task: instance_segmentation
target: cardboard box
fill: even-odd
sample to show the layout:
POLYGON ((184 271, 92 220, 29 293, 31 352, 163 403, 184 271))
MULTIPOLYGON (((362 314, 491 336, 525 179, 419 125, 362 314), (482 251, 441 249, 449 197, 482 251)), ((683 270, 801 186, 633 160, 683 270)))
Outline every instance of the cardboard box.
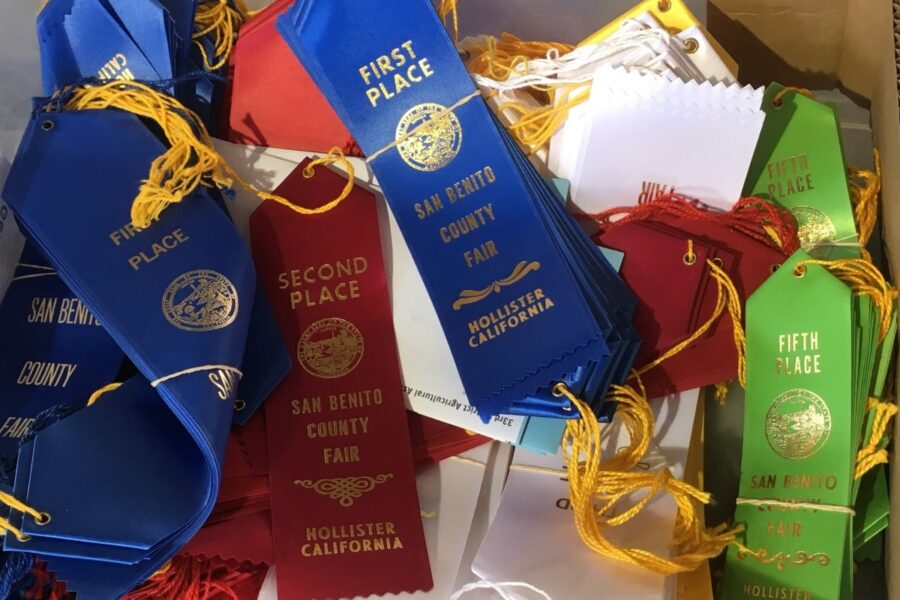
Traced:
MULTIPOLYGON (((875 146, 881 151, 883 177, 882 222, 886 256, 895 282, 900 260, 900 121, 891 0, 710 0, 708 10, 708 27, 713 34, 740 64, 740 82, 765 85, 774 80, 786 85, 823 89, 839 86, 849 95, 862 102, 870 102, 875 146)), ((900 526, 888 529, 885 566, 889 599, 900 599, 900 526)), ((889 471, 891 478, 892 514, 900 514, 900 456, 895 443, 889 471)), ((895 433, 900 422, 895 420, 895 433)))

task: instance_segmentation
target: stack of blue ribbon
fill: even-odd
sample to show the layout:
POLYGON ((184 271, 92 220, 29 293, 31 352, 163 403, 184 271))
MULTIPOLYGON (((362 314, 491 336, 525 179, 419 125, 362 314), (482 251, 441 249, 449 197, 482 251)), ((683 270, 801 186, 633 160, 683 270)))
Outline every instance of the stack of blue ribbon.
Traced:
POLYGON ((96 78, 100 80, 138 80, 148 82, 168 82, 164 88, 203 118, 208 126, 215 126, 222 96, 224 81, 217 78, 186 78, 174 81, 187 74, 204 70, 204 56, 214 55, 213 41, 207 37, 200 37, 192 43, 196 6, 195 0, 156 0, 152 2, 121 0, 50 0, 38 16, 37 25, 44 91, 49 95, 65 86, 86 78, 96 78))
MULTIPOLYGON (((142 230, 132 225, 131 207, 154 160, 165 152, 169 143, 159 129, 118 109, 67 110, 76 82, 138 79, 175 96, 211 126, 221 91, 214 77, 196 77, 205 53, 191 43, 194 1, 50 0, 38 20, 44 86, 55 97, 38 100, 3 192, 28 239, 19 270, 0 309, 0 323, 13 323, 26 313, 48 328, 29 341, 28 352, 52 367, 25 368, 14 357, 0 362, 0 389, 8 389, 20 377, 68 377, 57 393, 23 396, 11 427, 17 433, 54 405, 83 405, 91 391, 115 380, 125 383, 52 426, 24 438, 13 434, 2 449, 15 458, 15 475, 2 491, 4 552, 39 554, 80 598, 116 598, 153 574, 193 536, 209 516, 218 493, 227 434, 232 422, 244 423, 292 365, 270 310, 259 293, 251 259, 215 188, 200 186, 142 230), (66 330, 57 304, 39 298, 75 298, 91 328, 66 330), (77 363, 82 372, 65 372, 58 365, 77 363), (84 358, 67 360, 74 347, 84 358)), ((428 0, 412 0, 362 12, 347 0, 300 1, 279 21, 279 29, 364 149, 382 185, 434 303, 471 402, 485 421, 500 414, 571 418, 579 415, 559 386, 585 400, 602 420, 610 419, 615 405, 604 400, 609 386, 626 380, 640 342, 631 325, 636 299, 483 103, 428 0), (335 53, 333 39, 354 40, 361 27, 371 35, 335 53)))
POLYGON ((62 91, 53 99, 38 100, 3 193, 28 238, 18 270, 0 308, 0 322, 19 332, 22 318, 33 324, 21 350, 0 359, 0 390, 17 386, 8 437, 0 433, 0 448, 15 459, 15 477, 2 490, 8 527, 3 551, 40 555, 80 598, 114 598, 132 589, 168 561, 203 525, 217 497, 227 435, 232 422, 243 424, 287 373, 291 361, 269 306, 257 290, 251 258, 215 190, 201 187, 144 229, 132 227, 130 209, 153 160, 165 152, 167 142, 135 115, 118 110, 61 111, 71 90, 65 86, 90 78, 127 80, 139 78, 173 93, 193 108, 214 105, 210 78, 194 76, 198 58, 190 52, 194 2, 126 3, 116 0, 50 0, 38 20, 45 89, 62 91), (94 390, 126 376, 128 380, 90 405, 50 427, 23 438, 42 411, 57 405, 83 405, 94 390), (20 378, 59 382, 23 396, 20 378))
POLYGON ((557 386, 561 384, 586 401, 600 418, 608 419, 614 407, 604 400, 609 385, 626 379, 640 341, 630 323, 636 300, 611 266, 568 214, 481 98, 429 0, 415 0, 383 4, 376 10, 364 10, 348 0, 298 0, 289 12, 279 18, 277 28, 363 149, 399 224, 438 313, 468 397, 485 421, 500 413, 573 418, 577 413, 557 386), (343 40, 337 52, 334 40, 343 40))

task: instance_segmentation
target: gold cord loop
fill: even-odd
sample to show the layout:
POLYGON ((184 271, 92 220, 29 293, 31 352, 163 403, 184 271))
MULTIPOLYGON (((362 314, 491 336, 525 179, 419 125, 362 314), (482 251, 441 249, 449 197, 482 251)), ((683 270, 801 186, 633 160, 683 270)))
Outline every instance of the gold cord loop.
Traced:
POLYGON ((334 208, 349 195, 353 185, 354 169, 339 148, 334 148, 324 157, 313 162, 317 164, 339 163, 347 170, 348 184, 336 199, 320 207, 310 209, 295 205, 285 198, 256 188, 243 180, 215 149, 206 127, 198 115, 185 107, 176 99, 161 93, 142 83, 113 81, 94 86, 64 89, 56 94, 65 94, 67 99, 62 110, 99 110, 117 108, 151 120, 161 128, 171 147, 153 161, 149 173, 132 205, 131 216, 133 225, 140 229, 148 227, 171 204, 181 201, 199 186, 229 188, 235 184, 265 200, 275 201, 301 215, 321 214, 334 208))

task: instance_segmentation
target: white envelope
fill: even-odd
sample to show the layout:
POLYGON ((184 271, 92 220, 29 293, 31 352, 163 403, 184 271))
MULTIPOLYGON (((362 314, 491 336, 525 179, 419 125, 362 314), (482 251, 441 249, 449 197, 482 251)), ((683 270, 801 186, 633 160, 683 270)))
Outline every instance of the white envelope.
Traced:
MULTIPOLYGON (((675 580, 598 555, 585 546, 578 535, 568 504, 568 482, 561 476, 527 469, 532 466, 563 470, 562 455, 548 457, 517 449, 497 514, 473 564, 473 571, 483 579, 495 582, 516 581, 529 583, 546 592, 554 599, 577 600, 592 600, 598 597, 598 590, 603 590, 603 597, 618 600, 663 600, 673 597, 675 580)), ((699 389, 651 401, 656 418, 653 446, 645 461, 651 469, 668 467, 675 477, 682 478, 699 398, 699 389)), ((633 519, 624 525, 607 529, 608 538, 618 545, 644 548, 665 556, 671 552, 670 544, 677 510, 674 500, 669 495, 658 495, 633 519)), ((603 451, 608 453, 627 441, 627 435, 615 420, 603 451)), ((535 596, 511 588, 506 590, 513 598, 529 600, 535 596)))
MULTIPOLYGON (((386 272, 388 279, 400 362, 408 407, 418 413, 506 442, 515 443, 520 440, 528 419, 524 417, 498 416, 485 425, 468 402, 446 339, 428 294, 397 224, 384 202, 379 202, 379 221, 386 272)), ((320 156, 313 153, 238 145, 216 140, 216 148, 243 179, 262 189, 273 191, 304 158, 320 156)), ((248 218, 261 201, 256 195, 238 189, 234 200, 227 203, 233 218, 244 239, 249 239, 248 218)), ((357 182, 380 196, 380 189, 364 160, 351 158, 357 182)), ((303 218, 290 214, 287 218, 303 218)))

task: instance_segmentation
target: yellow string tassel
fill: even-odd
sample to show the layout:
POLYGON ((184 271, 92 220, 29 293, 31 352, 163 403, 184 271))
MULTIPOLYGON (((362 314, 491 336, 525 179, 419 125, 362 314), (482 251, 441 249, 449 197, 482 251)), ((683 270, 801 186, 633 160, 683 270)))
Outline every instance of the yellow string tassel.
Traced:
POLYGON ((448 14, 451 18, 452 28, 452 37, 454 44, 458 43, 459 39, 458 12, 457 5, 457 0, 441 0, 437 10, 437 12, 446 25, 448 14))
POLYGON ((865 259, 871 261, 871 256, 866 247, 874 231, 878 214, 878 201, 882 183, 881 173, 880 154, 877 149, 873 149, 873 156, 874 170, 865 170, 853 168, 849 168, 851 198, 853 203, 855 220, 857 224, 861 252, 865 259))
MULTIPOLYGON (((536 107, 529 107, 516 102, 509 102, 501 103, 498 107, 499 112, 510 110, 519 114, 518 119, 507 127, 512 136, 528 150, 528 154, 533 154, 549 143, 553 135, 561 128, 568 116, 570 110, 588 100, 589 95, 584 93, 571 97, 566 89, 560 101, 554 104, 536 107)), ((579 87, 574 85, 572 89, 579 87)))
MULTIPOLYGON (((557 86, 534 86, 529 89, 542 106, 535 107, 516 102, 500 102, 497 108, 501 113, 508 110, 518 114, 518 118, 507 128, 515 139, 532 154, 547 144, 554 133, 562 126, 571 108, 585 102, 587 94, 579 94, 571 99, 568 93, 575 89, 588 90, 589 84, 561 84, 557 86), (547 93, 551 88, 565 94, 555 104, 547 93)), ((569 44, 544 41, 525 41, 509 33, 505 33, 499 38, 489 36, 469 47, 468 71, 499 81, 504 81, 515 75, 527 74, 527 61, 546 57, 552 49, 561 54, 572 51, 574 47, 569 44)))
POLYGON ((260 190, 242 180, 234 170, 214 148, 210 137, 200 117, 173 98, 138 82, 113 81, 89 87, 66 88, 57 93, 67 98, 62 110, 102 110, 114 108, 123 110, 153 121, 160 127, 171 147, 153 161, 149 173, 132 205, 131 215, 133 226, 146 229, 171 204, 181 201, 199 186, 228 188, 235 184, 265 200, 275 201, 301 215, 322 214, 334 208, 349 195, 353 188, 354 168, 339 148, 333 148, 327 155, 312 162, 305 170, 306 176, 311 176, 313 166, 338 163, 347 171, 348 181, 341 194, 334 200, 322 206, 311 209, 298 206, 283 197, 260 190))
MULTIPOLYGON (((707 260, 706 264, 717 284, 717 303, 712 315, 690 336, 633 374, 634 385, 613 386, 606 399, 617 403, 616 417, 628 431, 629 443, 606 460, 602 455, 603 430, 592 410, 561 383, 555 387, 554 394, 566 397, 579 412, 580 418, 568 421, 562 443, 563 453, 566 463, 573 513, 579 535, 588 547, 601 555, 667 575, 695 570, 707 560, 721 553, 727 545, 734 542, 739 529, 732 529, 723 524, 714 528, 705 528, 699 511, 712 500, 709 494, 672 477, 667 468, 653 473, 634 469, 647 453, 654 428, 654 420, 640 376, 693 344, 727 311, 733 323, 734 339, 738 355, 738 379, 745 384, 745 341, 740 297, 729 277, 713 260, 707 260), (657 493, 667 493, 676 501, 677 511, 674 539, 679 554, 672 557, 662 557, 643 549, 618 547, 606 538, 605 529, 622 524, 635 517, 657 493), (645 491, 641 499, 627 509, 620 506, 634 494, 645 491)), ((693 254, 693 246, 690 242, 685 258, 693 254)))
POLYGON ((563 385, 558 385, 554 392, 569 399, 579 412, 581 418, 568 421, 562 444, 569 482, 571 506, 579 534, 588 547, 601 555, 667 575, 695 570, 708 559, 720 554, 727 544, 734 540, 736 531, 725 527, 703 528, 698 506, 712 501, 709 494, 672 477, 667 468, 653 473, 634 469, 647 451, 654 426, 652 410, 643 395, 630 386, 614 386, 609 399, 618 403, 616 416, 629 433, 629 443, 607 460, 602 457, 603 430, 589 406, 576 397, 563 385), (621 548, 606 538, 605 530, 633 519, 659 493, 667 493, 675 500, 677 507, 674 542, 679 554, 671 557, 662 557, 641 548, 621 548), (634 494, 644 492, 643 497, 625 510, 620 505, 634 494))
POLYGON ((783 104, 783 98, 789 93, 794 92, 814 100, 815 98, 812 92, 808 89, 800 87, 786 86, 773 97, 772 101, 773 107, 780 108, 783 104))
POLYGON ((880 464, 885 464, 890 460, 886 445, 888 426, 891 420, 898 411, 897 405, 889 401, 881 401, 877 398, 870 397, 867 404, 866 411, 875 413, 869 438, 865 446, 858 451, 856 461, 855 478, 859 479, 873 468, 880 464))
POLYGON ((731 318, 733 329, 733 337, 737 354, 738 370, 738 380, 742 386, 746 386, 746 338, 742 322, 742 303, 738 292, 730 278, 714 261, 707 259, 706 263, 717 285, 717 301, 713 312, 710 316, 697 330, 684 340, 674 346, 654 360, 637 370, 638 375, 643 374, 687 348, 704 335, 715 323, 722 314, 727 310, 731 318))
POLYGON ((727 400, 728 393, 729 387, 729 382, 725 381, 723 382, 719 382, 714 385, 714 396, 717 402, 721 405, 725 405, 727 400))
POLYGON ((794 270, 796 276, 801 277, 805 275, 805 266, 811 264, 822 266, 850 287, 854 294, 869 296, 880 315, 879 324, 879 342, 883 340, 889 329, 893 320, 895 307, 898 295, 897 289, 887 283, 880 271, 869 261, 862 259, 844 259, 834 260, 808 259, 797 263, 794 270))
POLYGON ((87 401, 86 406, 90 406, 94 404, 100 397, 121 387, 122 383, 120 382, 113 382, 98 389, 94 392, 90 396, 87 401))
POLYGON ((228 0, 206 0, 197 6, 195 14, 195 32, 192 37, 194 45, 200 50, 206 69, 212 71, 218 70, 227 64, 236 41, 239 28, 250 15, 243 2, 236 2, 236 8, 232 7, 228 0), (210 35, 213 41, 215 62, 211 62, 202 39, 210 35))
MULTIPOLYGON (((38 525, 47 525, 51 520, 51 516, 46 513, 38 511, 22 502, 10 494, 0 491, 0 503, 12 509, 31 516, 38 525)), ((19 541, 26 542, 31 538, 5 518, 0 518, 0 531, 13 533, 19 541)))

